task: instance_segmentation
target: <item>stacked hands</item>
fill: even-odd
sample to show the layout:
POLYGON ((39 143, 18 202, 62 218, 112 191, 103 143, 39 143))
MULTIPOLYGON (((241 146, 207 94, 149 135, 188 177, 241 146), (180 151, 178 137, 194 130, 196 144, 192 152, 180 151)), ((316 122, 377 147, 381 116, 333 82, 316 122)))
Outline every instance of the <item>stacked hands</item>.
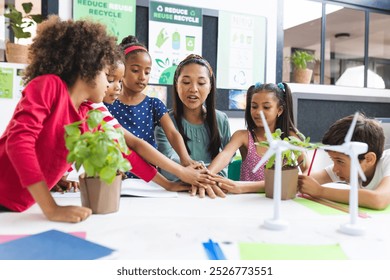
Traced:
MULTIPOLYGON (((170 186, 166 188, 169 191, 188 191, 192 197, 197 195, 201 198, 204 198, 207 194, 210 198, 225 197, 227 193, 239 193, 238 182, 229 179, 213 173, 209 170, 207 168, 203 162, 199 162, 193 161, 189 166, 185 167, 180 178, 183 182, 171 182, 170 186), (189 183, 182 183, 187 182, 189 183)), ((53 187, 51 191, 64 193, 65 192, 79 192, 79 182, 67 180, 67 176, 63 176, 59 182, 53 187)))
POLYGON ((204 162, 200 161, 201 162, 192 162, 190 167, 196 170, 200 171, 201 176, 198 177, 195 183, 191 184, 189 191, 190 195, 195 196, 198 194, 200 198, 205 198, 206 194, 211 198, 221 197, 225 197, 227 192, 234 193, 238 193, 239 189, 236 184, 237 182, 231 180, 222 176, 213 173, 205 166, 204 162))

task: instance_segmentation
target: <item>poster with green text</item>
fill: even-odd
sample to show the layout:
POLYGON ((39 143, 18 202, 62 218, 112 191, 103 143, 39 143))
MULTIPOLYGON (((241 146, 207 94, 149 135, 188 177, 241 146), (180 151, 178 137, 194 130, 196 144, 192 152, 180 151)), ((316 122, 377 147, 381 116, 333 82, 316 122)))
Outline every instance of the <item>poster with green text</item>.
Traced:
POLYGON ((120 43, 123 38, 129 35, 135 35, 136 0, 111 0, 107 1, 101 0, 102 1, 84 0, 73 0, 73 16, 74 20, 90 18, 88 19, 96 20, 106 25, 109 32, 118 38, 118 43, 120 43))
POLYGON ((173 76, 177 66, 187 55, 192 54, 202 55, 202 9, 160 2, 150 1, 149 12, 149 51, 153 61, 151 76, 149 82, 161 84, 172 84, 173 80, 173 76))

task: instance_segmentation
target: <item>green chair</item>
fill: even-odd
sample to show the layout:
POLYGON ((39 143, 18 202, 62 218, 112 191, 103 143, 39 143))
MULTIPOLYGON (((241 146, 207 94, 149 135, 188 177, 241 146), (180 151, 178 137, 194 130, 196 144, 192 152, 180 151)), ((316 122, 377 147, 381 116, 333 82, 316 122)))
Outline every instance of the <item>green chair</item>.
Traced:
POLYGON ((234 160, 229 164, 228 169, 228 178, 235 181, 239 181, 240 179, 240 171, 241 167, 242 159, 236 159, 238 160, 234 160))

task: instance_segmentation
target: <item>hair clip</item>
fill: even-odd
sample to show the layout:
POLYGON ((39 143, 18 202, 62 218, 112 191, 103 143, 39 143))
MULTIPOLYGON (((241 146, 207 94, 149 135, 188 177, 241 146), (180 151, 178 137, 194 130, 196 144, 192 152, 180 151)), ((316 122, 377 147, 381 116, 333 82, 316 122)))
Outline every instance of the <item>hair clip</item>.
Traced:
POLYGON ((281 90, 285 91, 285 87, 283 83, 278 83, 277 85, 281 90))
POLYGON ((262 83, 261 82, 257 82, 255 85, 255 89, 259 89, 261 87, 262 83))

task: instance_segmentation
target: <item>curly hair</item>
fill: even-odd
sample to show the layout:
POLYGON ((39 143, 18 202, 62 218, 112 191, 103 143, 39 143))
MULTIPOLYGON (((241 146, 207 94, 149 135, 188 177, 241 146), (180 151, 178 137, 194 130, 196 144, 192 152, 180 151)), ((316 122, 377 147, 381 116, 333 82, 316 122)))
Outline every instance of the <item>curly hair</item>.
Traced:
POLYGON ((108 65, 113 65, 115 61, 116 38, 107 34, 105 25, 87 20, 72 21, 74 20, 61 21, 58 16, 50 16, 47 20, 38 25, 37 31, 37 35, 34 39, 29 49, 29 58, 30 62, 24 73, 23 79, 25 84, 38 76, 46 74, 53 74, 59 76, 69 87, 73 86, 79 77, 87 82, 92 83, 96 76, 108 65))

